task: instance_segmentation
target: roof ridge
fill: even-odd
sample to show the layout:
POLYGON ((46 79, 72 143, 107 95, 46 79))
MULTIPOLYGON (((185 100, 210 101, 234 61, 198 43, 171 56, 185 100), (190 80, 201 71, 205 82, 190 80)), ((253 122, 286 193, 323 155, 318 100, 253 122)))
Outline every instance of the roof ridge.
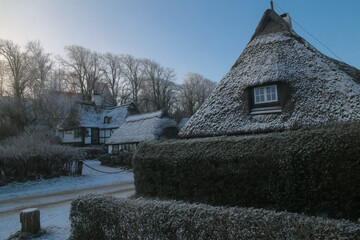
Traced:
POLYGON ((162 118, 164 113, 164 110, 158 110, 158 111, 146 113, 137 114, 128 116, 125 121, 130 122, 132 122, 144 120, 154 118, 162 118))
POLYGON ((290 27, 282 17, 278 15, 275 11, 271 9, 267 9, 264 13, 252 37, 251 36, 250 42, 255 38, 260 35, 262 35, 284 31, 291 31, 290 27))

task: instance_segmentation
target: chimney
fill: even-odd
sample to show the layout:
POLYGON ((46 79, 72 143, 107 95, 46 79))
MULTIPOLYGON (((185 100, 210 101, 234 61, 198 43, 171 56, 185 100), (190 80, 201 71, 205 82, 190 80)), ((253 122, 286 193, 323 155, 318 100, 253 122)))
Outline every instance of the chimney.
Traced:
POLYGON ((95 103, 96 106, 102 106, 102 99, 101 95, 97 94, 92 94, 92 96, 91 101, 95 103))
POLYGON ((291 29, 292 29, 292 25, 291 18, 289 14, 290 13, 285 13, 280 16, 283 18, 283 19, 287 24, 290 28, 291 29))

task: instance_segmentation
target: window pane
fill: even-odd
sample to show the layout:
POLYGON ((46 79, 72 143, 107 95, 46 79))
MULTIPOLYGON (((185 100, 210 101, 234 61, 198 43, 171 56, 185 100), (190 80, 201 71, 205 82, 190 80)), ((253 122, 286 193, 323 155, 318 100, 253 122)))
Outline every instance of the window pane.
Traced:
POLYGON ((260 89, 260 94, 264 94, 264 88, 260 88, 259 91, 260 89))
POLYGON ((260 102, 260 97, 258 96, 256 96, 256 103, 260 102))
POLYGON ((274 94, 276 93, 272 94, 272 100, 275 100, 273 101, 278 100, 276 98, 276 94, 274 94))
POLYGON ((272 93, 276 93, 276 86, 271 86, 271 91, 272 93))
POLYGON ((265 100, 265 96, 263 95, 261 95, 261 102, 264 102, 265 100))
POLYGON ((268 92, 266 96, 267 101, 271 101, 272 99, 271 98, 271 94, 268 92))

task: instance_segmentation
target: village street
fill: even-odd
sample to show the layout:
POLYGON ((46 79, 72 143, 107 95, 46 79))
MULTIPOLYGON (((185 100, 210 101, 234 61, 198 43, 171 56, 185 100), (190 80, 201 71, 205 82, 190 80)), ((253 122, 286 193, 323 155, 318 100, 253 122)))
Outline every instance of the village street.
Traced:
POLYGON ((41 220, 41 228, 47 232, 39 239, 68 239, 70 232, 70 225, 69 216, 71 200, 78 196, 91 193, 100 194, 108 194, 117 197, 125 198, 134 194, 133 174, 132 171, 127 171, 119 172, 120 168, 114 168, 101 166, 99 161, 89 160, 85 163, 94 168, 104 172, 116 172, 115 174, 111 174, 94 171, 86 166, 83 167, 83 175, 76 177, 62 177, 46 180, 30 181, 23 183, 12 183, 0 188, 0 239, 6 239, 20 229, 21 225, 19 221, 19 212, 24 209, 29 208, 39 208, 41 220))

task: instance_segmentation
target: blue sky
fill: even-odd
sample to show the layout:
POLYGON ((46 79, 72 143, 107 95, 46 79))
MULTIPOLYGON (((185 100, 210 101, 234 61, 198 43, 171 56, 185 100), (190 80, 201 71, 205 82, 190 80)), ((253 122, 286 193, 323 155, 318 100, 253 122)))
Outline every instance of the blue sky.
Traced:
MULTIPOLYGON (((181 83, 186 72, 196 72, 214 81, 218 82, 232 66, 243 50, 250 39, 265 10, 270 7, 270 0, 255 0, 251 1, 233 0, 101 0, 0 0, 0 38, 12 40, 19 44, 24 44, 30 40, 40 40, 46 51, 56 54, 64 54, 63 49, 65 45, 77 44, 99 52, 126 53, 136 57, 153 59, 165 67, 173 68, 177 74, 177 82, 181 83)), ((291 17, 333 51, 345 62, 359 69, 360 65, 360 0, 303 0, 299 1, 279 0, 276 3, 284 10, 290 13, 291 17)), ((297 25, 293 23, 294 30, 321 51, 331 57, 336 58, 328 50, 306 33, 297 25)), ((279 14, 284 12, 275 8, 279 14)))

